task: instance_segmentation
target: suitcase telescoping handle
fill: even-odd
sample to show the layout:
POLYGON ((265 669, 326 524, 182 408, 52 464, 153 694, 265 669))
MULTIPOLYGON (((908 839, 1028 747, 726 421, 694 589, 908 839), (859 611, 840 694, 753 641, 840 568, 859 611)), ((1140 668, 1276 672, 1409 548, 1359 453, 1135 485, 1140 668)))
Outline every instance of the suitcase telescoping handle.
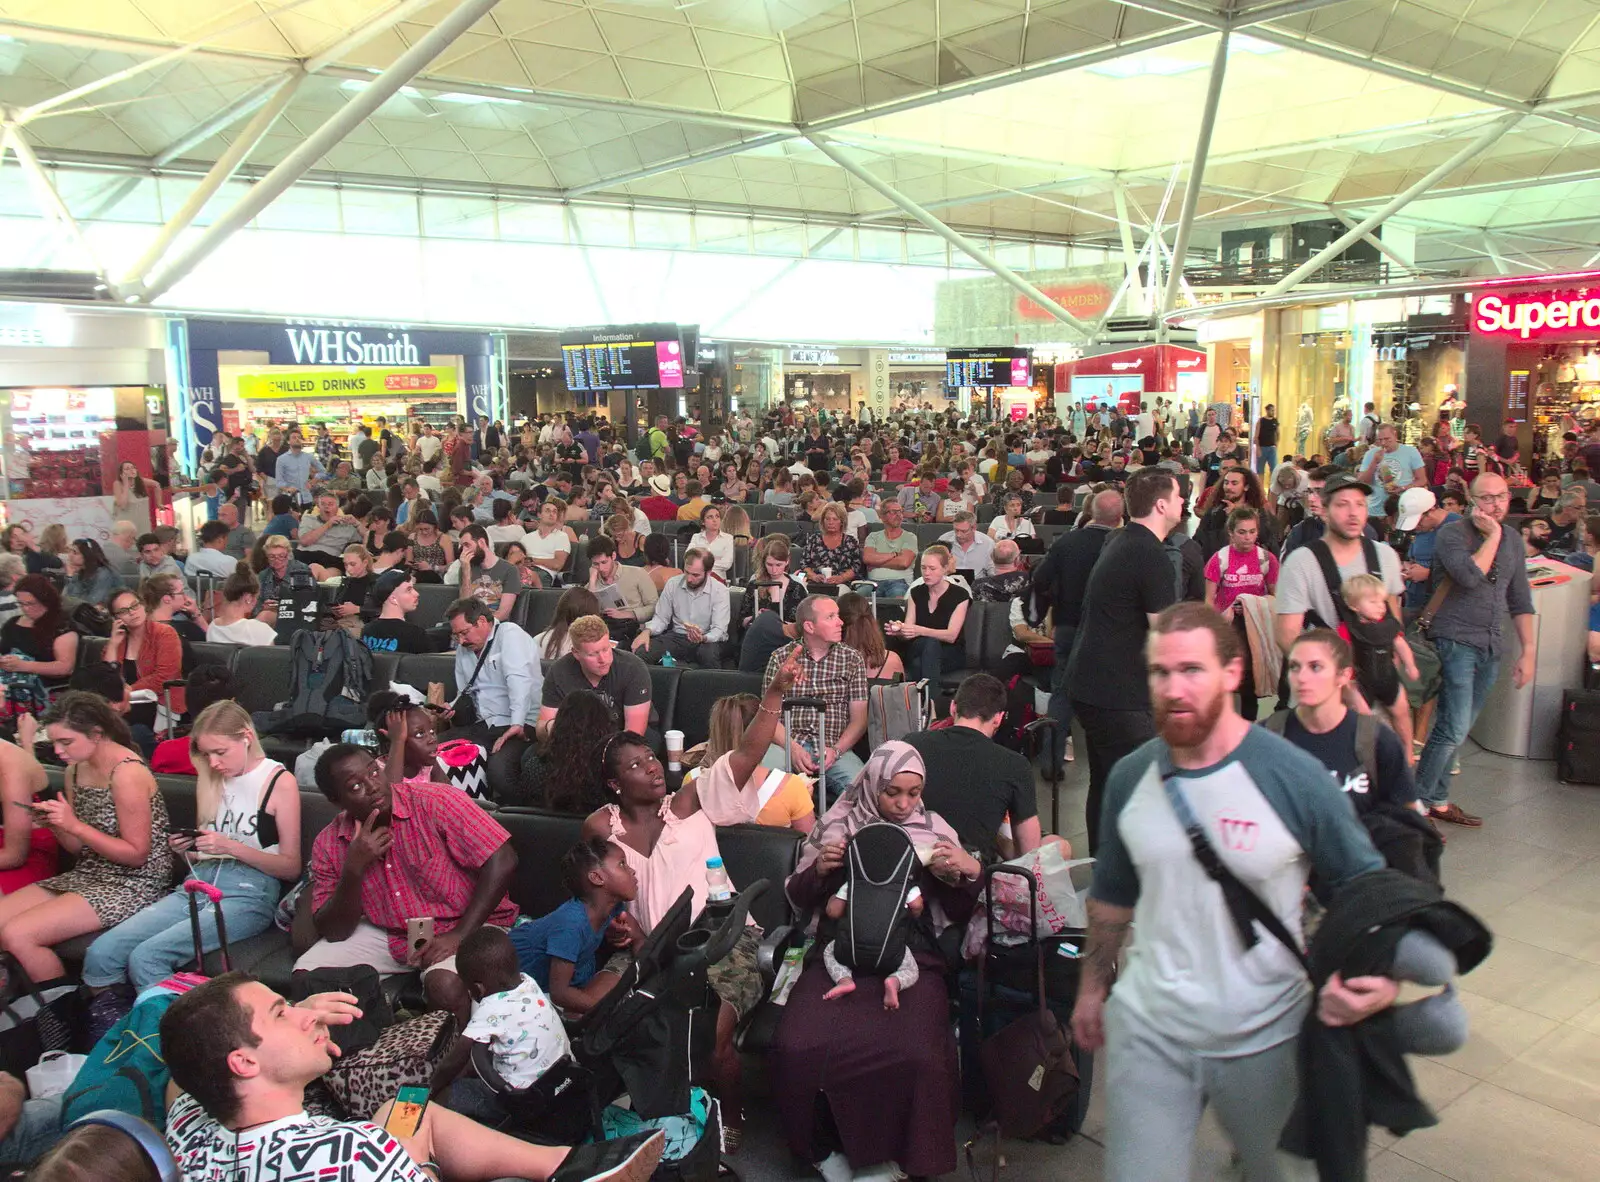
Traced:
MULTIPOLYGON (((792 745, 794 741, 793 715, 797 709, 811 709, 825 713, 827 704, 824 699, 815 697, 788 697, 782 702, 783 719, 785 730, 785 772, 793 775, 792 745)), ((826 775, 820 770, 821 754, 819 750, 818 755, 819 773, 817 777, 815 806, 816 815, 819 819, 827 812, 826 775)), ((819 725, 818 732, 820 737, 823 729, 819 725)))
POLYGON ((223 892, 215 885, 198 879, 190 878, 183 885, 188 897, 197 971, 204 973, 203 945, 199 914, 199 895, 204 894, 211 902, 215 915, 219 938, 219 954, 223 972, 231 971, 231 965, 224 916, 221 906, 223 892))
POLYGON ((987 989, 987 964, 994 951, 994 881, 1001 876, 1021 878, 1027 885, 1029 908, 1029 941, 1035 951, 1037 1002, 1041 1016, 1047 1009, 1043 949, 1037 925, 1039 884, 1033 872, 1025 867, 996 864, 985 868, 983 873, 986 932, 985 948, 979 959, 979 1020, 981 1029, 983 1007, 987 989))

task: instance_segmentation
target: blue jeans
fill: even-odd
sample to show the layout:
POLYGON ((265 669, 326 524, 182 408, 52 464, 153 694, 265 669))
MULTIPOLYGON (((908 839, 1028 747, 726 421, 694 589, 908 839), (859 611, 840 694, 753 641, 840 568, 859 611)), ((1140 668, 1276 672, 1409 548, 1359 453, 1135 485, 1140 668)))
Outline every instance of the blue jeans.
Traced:
POLYGON ((0 1162, 22 1166, 31 1165, 56 1145, 62 1136, 62 1096, 40 1099, 29 1099, 24 1102, 16 1124, 11 1131, 0 1143, 0 1162))
POLYGON ((1448 800, 1448 771, 1457 748, 1465 739, 1496 680, 1499 668, 1499 657, 1479 648, 1445 638, 1435 638, 1433 643, 1441 664, 1441 682, 1433 725, 1419 761, 1416 779, 1418 797, 1429 808, 1443 806, 1448 800))
POLYGON ((911 646, 911 661, 906 664, 915 667, 917 677, 929 681, 937 692, 941 672, 958 670, 964 667, 966 660, 966 649, 964 644, 942 642, 931 636, 920 636, 913 639, 911 646))
POLYGON ((1263 446, 1258 449, 1258 459, 1257 470, 1264 480, 1269 479, 1272 473, 1276 468, 1278 463, 1278 450, 1276 446, 1269 447, 1263 446))
POLYGON ((901 579, 892 579, 878 582, 878 595, 885 598, 904 597, 908 594, 909 584, 907 580, 901 579))
POLYGON ((1055 664, 1052 670, 1049 705, 1049 715, 1058 721, 1053 758, 1057 766, 1065 760, 1065 748, 1070 736, 1073 714, 1070 695, 1066 683, 1066 671, 1076 635, 1076 627, 1072 625, 1057 625, 1054 630, 1054 646, 1055 664))
MULTIPOLYGON (((140 991, 165 979, 195 956, 187 895, 180 887, 144 910, 96 938, 85 954, 82 977, 90 987, 105 987, 128 979, 140 991)), ((196 875, 223 890, 222 907, 231 944, 259 934, 271 926, 279 895, 278 880, 233 860, 212 865, 202 863, 196 875)), ((208 953, 220 947, 214 905, 203 896, 199 899, 203 949, 208 953)))
MULTIPOLYGON (((842 750, 824 774, 828 800, 833 802, 848 789, 865 766, 853 750, 842 750)), ((808 737, 799 741, 804 749, 816 759, 818 756, 818 745, 816 739, 808 737)))

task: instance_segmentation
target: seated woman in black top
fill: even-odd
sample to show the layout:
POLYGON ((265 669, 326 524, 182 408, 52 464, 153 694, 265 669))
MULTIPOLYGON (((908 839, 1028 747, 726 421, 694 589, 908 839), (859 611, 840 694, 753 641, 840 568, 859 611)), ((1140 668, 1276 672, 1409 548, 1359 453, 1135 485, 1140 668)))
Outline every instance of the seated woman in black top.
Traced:
POLYGON ((911 659, 907 661, 908 667, 916 677, 936 683, 941 672, 959 670, 965 666, 965 647, 961 640, 971 596, 968 590, 948 577, 954 570, 954 560, 949 549, 942 545, 932 545, 924 551, 921 560, 922 578, 910 588, 904 623, 889 622, 884 629, 892 636, 911 639, 911 659))
POLYGON ((0 627, 0 679, 4 682, 7 716, 41 713, 48 705, 46 690, 65 686, 75 666, 79 636, 67 624, 60 593, 48 577, 30 573, 17 582, 13 591, 21 613, 0 627))

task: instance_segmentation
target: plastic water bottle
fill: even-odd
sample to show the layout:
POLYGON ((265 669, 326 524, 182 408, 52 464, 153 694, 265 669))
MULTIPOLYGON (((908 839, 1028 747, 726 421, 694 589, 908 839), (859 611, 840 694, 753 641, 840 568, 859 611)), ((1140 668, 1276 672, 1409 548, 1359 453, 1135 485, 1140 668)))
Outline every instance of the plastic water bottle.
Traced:
POLYGON ((706 862, 707 904, 725 904, 731 902, 733 895, 733 889, 720 857, 711 857, 706 862))

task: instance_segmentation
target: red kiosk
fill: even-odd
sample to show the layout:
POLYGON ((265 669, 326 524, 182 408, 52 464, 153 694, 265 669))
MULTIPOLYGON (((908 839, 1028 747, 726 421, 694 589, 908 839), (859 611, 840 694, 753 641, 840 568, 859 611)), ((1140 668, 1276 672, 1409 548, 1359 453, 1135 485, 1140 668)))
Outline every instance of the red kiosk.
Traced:
POLYGON ((1175 344, 1145 344, 1056 364, 1054 387, 1059 407, 1063 400, 1077 404, 1095 403, 1098 408, 1119 403, 1126 413, 1137 414, 1140 402, 1158 396, 1205 403, 1209 399, 1206 352, 1175 344))

